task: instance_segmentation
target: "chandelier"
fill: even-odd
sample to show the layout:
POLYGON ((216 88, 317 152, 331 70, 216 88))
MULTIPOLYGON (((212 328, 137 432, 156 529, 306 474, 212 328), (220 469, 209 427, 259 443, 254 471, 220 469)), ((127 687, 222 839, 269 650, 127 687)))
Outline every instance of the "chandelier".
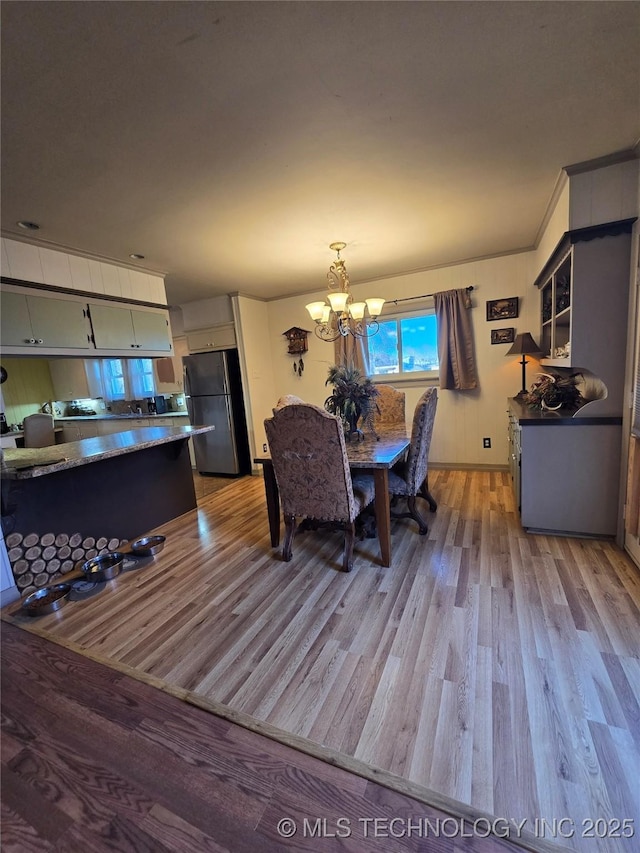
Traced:
POLYGON ((380 314, 385 300, 380 298, 369 298, 362 302, 354 302, 351 295, 349 277, 340 253, 347 245, 343 242, 333 242, 329 248, 337 253, 337 260, 331 265, 327 276, 329 292, 327 296, 329 304, 319 301, 310 303, 305 306, 315 324, 314 333, 321 339, 328 342, 336 341, 340 336, 346 337, 349 333, 355 337, 367 337, 376 333, 379 327, 377 318, 380 314))

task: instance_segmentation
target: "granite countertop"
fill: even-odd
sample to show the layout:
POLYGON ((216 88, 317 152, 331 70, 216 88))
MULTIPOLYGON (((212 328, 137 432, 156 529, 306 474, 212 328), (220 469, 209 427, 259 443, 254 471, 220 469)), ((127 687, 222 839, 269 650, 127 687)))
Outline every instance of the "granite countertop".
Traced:
POLYGON ((156 426, 138 428, 109 435, 59 444, 41 448, 21 449, 5 448, 2 475, 8 479, 29 479, 72 468, 162 444, 183 439, 213 430, 214 426, 156 426))
POLYGON ((93 415, 59 416, 55 416, 55 422, 62 421, 85 421, 108 420, 119 420, 124 421, 128 420, 161 418, 188 417, 188 411, 178 412, 173 411, 160 414, 145 413, 137 414, 122 414, 104 413, 93 415))

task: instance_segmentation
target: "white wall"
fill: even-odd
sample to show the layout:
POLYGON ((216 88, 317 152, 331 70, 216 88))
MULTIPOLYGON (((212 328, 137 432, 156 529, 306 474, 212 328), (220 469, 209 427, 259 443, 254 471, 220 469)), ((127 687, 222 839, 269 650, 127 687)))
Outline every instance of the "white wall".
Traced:
MULTIPOLYGON (((518 334, 529 330, 536 338, 539 333, 539 293, 532 285, 535 275, 535 253, 529 252, 463 264, 351 286, 354 297, 380 296, 390 300, 473 285, 473 321, 480 388, 471 392, 440 391, 437 420, 430 455, 431 462, 445 464, 507 466, 506 412, 507 398, 516 394, 521 388, 521 367, 517 358, 504 356, 510 345, 490 345, 491 328, 513 326, 518 334), (486 322, 486 301, 511 296, 520 297, 519 317, 512 321, 486 322), (491 437, 492 447, 488 451, 482 447, 482 437, 491 437)), ((262 389, 262 411, 252 398, 254 422, 271 415, 271 408, 281 394, 294 394, 320 406, 330 391, 324 385, 328 368, 334 361, 333 346, 318 339, 312 332, 313 325, 303 305, 311 301, 324 298, 324 290, 315 293, 269 301, 265 306, 269 323, 253 330, 260 338, 260 348, 268 346, 273 369, 271 397, 262 389), (303 357, 305 368, 301 377, 293 373, 294 358, 287 353, 287 341, 282 333, 292 326, 310 329, 309 350, 303 357)), ((421 382, 397 383, 406 392, 408 424, 417 401, 426 386, 421 382)), ((527 384, 531 384, 537 361, 528 365, 527 384)), ((384 309, 391 312, 395 306, 390 305, 384 309)))
POLYGON ((271 335, 267 306, 264 301, 241 295, 234 295, 231 299, 241 365, 249 439, 252 458, 261 453, 263 444, 266 440, 263 419, 272 415, 272 410, 277 398, 272 361, 271 335))

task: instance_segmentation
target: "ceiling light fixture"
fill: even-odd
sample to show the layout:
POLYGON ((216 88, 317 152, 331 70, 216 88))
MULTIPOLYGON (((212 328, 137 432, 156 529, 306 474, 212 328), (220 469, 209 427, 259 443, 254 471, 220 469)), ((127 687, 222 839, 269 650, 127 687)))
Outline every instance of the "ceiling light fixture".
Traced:
POLYGON ((19 220, 16 224, 20 227, 26 230, 30 230, 34 231, 40 229, 40 226, 36 223, 30 221, 24 220, 19 220))
POLYGON ((145 256, 141 254, 136 253, 132 253, 128 256, 132 259, 139 260, 144 259, 145 256))
POLYGON ((369 298, 362 302, 354 302, 351 295, 349 277, 344 263, 339 254, 347 245, 343 242, 334 242, 328 247, 337 253, 337 260, 331 265, 327 276, 329 292, 327 296, 329 304, 319 301, 310 303, 305 306, 316 325, 314 329, 316 336, 327 342, 335 341, 341 336, 346 337, 349 333, 355 337, 367 337, 377 333, 379 326, 377 319, 386 300, 379 298, 369 298), (366 310, 369 316, 365 317, 366 310))

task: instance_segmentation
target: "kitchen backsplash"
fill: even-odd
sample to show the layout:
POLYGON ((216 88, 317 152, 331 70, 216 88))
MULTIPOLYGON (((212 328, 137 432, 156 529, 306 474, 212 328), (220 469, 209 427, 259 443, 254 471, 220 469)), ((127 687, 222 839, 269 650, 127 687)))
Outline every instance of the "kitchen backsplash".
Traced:
MULTIPOLYGON (((57 401, 53 403, 54 415, 60 417, 68 417, 97 414, 123 414, 138 413, 145 415, 153 411, 153 403, 150 407, 148 398, 137 400, 124 400, 107 402, 100 398, 96 399, 87 398, 73 401, 57 401)), ((187 412, 184 395, 180 394, 162 395, 166 401, 166 412, 187 412)))

